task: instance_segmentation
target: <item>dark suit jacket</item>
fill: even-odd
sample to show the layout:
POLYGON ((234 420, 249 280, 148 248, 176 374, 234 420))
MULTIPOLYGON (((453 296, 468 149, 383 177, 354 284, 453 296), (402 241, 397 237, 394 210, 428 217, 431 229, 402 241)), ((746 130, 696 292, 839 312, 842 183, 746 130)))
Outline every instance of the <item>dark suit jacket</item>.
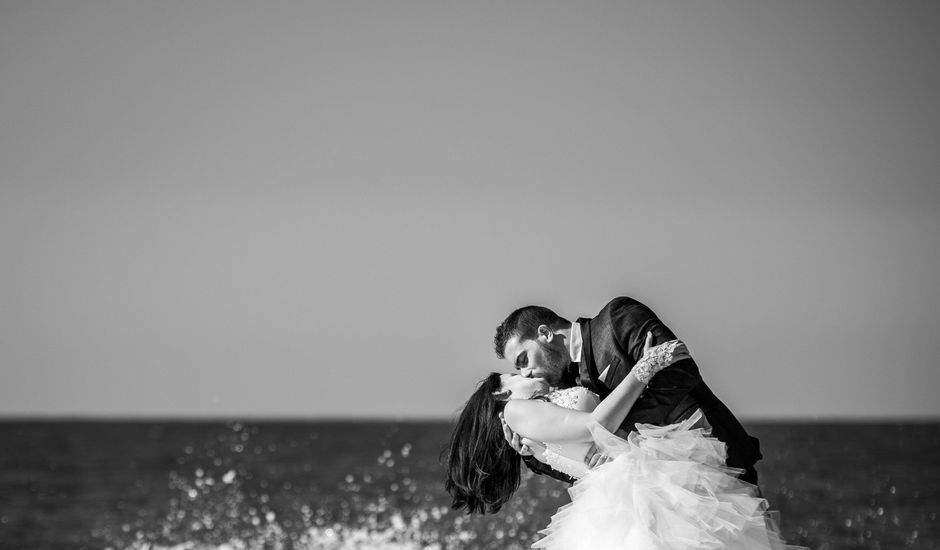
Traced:
MULTIPOLYGON (((715 396, 702 379, 695 361, 688 359, 674 364, 657 374, 633 406, 621 426, 621 430, 632 431, 637 423, 665 425, 683 420, 700 408, 711 425, 713 435, 728 445, 727 466, 743 469, 742 480, 757 484, 757 475, 753 465, 761 458, 758 440, 749 435, 727 407, 715 396)), ((569 373, 568 382, 582 385, 604 398, 624 379, 642 355, 647 332, 654 333, 654 345, 678 338, 647 306, 631 298, 619 297, 611 301, 592 319, 579 319, 583 340, 581 362, 569 373), (606 383, 600 380, 600 376, 607 368, 606 383)), ((530 469, 568 482, 572 479, 526 456, 530 469)))

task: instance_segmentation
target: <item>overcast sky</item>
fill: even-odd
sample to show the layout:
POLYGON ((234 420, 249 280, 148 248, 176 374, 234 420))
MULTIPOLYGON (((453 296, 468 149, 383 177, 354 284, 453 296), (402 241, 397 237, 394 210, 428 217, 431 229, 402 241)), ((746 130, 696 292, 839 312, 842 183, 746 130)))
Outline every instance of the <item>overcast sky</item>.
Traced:
POLYGON ((0 19, 0 415, 448 417, 497 363, 491 345, 494 328, 512 308, 530 303, 546 304, 569 318, 594 315, 612 296, 629 295, 649 304, 690 347, 711 387, 741 418, 940 417, 940 63, 940 9, 935 2, 796 1, 792 2, 655 2, 233 2, 1 2, 0 19))

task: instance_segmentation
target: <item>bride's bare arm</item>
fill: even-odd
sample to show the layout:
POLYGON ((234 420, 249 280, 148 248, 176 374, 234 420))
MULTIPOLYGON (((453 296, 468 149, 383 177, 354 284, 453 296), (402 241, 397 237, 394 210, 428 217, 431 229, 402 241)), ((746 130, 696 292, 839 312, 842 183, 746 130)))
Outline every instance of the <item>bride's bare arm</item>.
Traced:
MULTIPOLYGON (((647 346, 651 354, 644 355, 645 363, 642 359, 619 385, 591 412, 587 412, 563 408, 547 402, 528 400, 513 400, 506 404, 504 414, 506 422, 513 431, 523 437, 542 442, 583 441, 590 439, 589 424, 594 420, 609 431, 614 432, 618 428, 652 376, 657 371, 667 365, 689 357, 687 350, 683 344, 670 343, 654 348, 647 346), (655 352, 669 351, 657 357, 655 352)), ((647 343, 652 343, 649 335, 647 343)))
POLYGON ((525 400, 512 400, 505 406, 504 415, 506 422, 513 431, 522 437, 547 443, 552 442, 585 440, 591 436, 586 427, 591 418, 590 413, 566 409, 553 404, 541 401, 525 400))
POLYGON ((591 412, 587 412, 564 408, 547 402, 530 400, 513 400, 507 403, 504 414, 507 423, 511 429, 523 437, 543 442, 584 441, 592 439, 587 426, 595 420, 611 432, 616 429, 645 387, 631 372, 614 391, 591 412))

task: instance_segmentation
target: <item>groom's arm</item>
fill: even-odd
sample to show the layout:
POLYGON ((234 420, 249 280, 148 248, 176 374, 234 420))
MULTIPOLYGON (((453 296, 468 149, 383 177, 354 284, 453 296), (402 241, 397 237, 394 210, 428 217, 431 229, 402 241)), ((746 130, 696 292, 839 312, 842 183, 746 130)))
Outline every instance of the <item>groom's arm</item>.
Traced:
MULTIPOLYGON (((621 428, 627 430, 633 430, 638 422, 664 425, 684 419, 696 409, 702 408, 712 428, 713 435, 728 445, 727 466, 744 469, 743 480, 756 484, 757 475, 753 465, 762 457, 757 439, 750 436, 728 408, 711 391, 703 381, 696 363, 692 358, 676 363, 653 378, 643 395, 638 399, 621 428)), ((620 350, 621 361, 605 381, 608 387, 614 388, 626 377, 642 353, 641 341, 646 331, 652 331, 655 337, 655 345, 677 337, 646 305, 629 298, 617 298, 605 309, 609 314, 610 326, 620 350)))
POLYGON ((506 422, 503 414, 501 412, 499 416, 501 422, 505 438, 507 442, 516 452, 520 454, 523 461, 532 472, 541 475, 546 475, 560 481, 573 484, 575 480, 574 478, 556 470, 540 460, 541 456, 540 450, 544 450, 544 446, 540 447, 538 443, 529 439, 521 437, 510 428, 506 422))
POLYGON ((529 469, 533 472, 540 475, 546 475, 560 481, 572 484, 576 481, 574 478, 556 470, 545 464, 539 461, 533 456, 522 456, 522 458, 529 469))
POLYGON ((610 324, 615 337, 626 357, 630 362, 630 367, 642 357, 648 332, 653 334, 653 346, 669 341, 678 339, 676 335, 660 320, 652 310, 645 305, 631 298, 622 297, 614 299, 609 305, 610 324))
MULTIPOLYGON (((638 301, 627 297, 615 298, 606 308, 609 315, 609 326, 613 337, 621 353, 621 363, 609 371, 604 381, 608 388, 613 389, 620 384, 643 354, 647 333, 653 333, 653 345, 658 345, 678 338, 673 331, 666 326, 650 308, 638 301)), ((690 358, 676 363, 655 377, 649 388, 691 389, 702 380, 694 359, 690 358)))

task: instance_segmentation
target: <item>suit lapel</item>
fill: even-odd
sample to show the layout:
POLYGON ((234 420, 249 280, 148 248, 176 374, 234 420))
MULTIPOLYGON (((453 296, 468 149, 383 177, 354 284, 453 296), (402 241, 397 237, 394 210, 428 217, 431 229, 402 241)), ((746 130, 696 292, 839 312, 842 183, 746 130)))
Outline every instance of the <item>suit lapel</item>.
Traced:
POLYGON ((597 393, 603 399, 609 395, 610 391, 604 383, 600 381, 594 358, 591 328, 591 323, 589 319, 579 318, 577 321, 581 327, 582 341, 582 351, 581 362, 579 368, 583 386, 585 380, 589 380, 593 388, 588 388, 597 393))

